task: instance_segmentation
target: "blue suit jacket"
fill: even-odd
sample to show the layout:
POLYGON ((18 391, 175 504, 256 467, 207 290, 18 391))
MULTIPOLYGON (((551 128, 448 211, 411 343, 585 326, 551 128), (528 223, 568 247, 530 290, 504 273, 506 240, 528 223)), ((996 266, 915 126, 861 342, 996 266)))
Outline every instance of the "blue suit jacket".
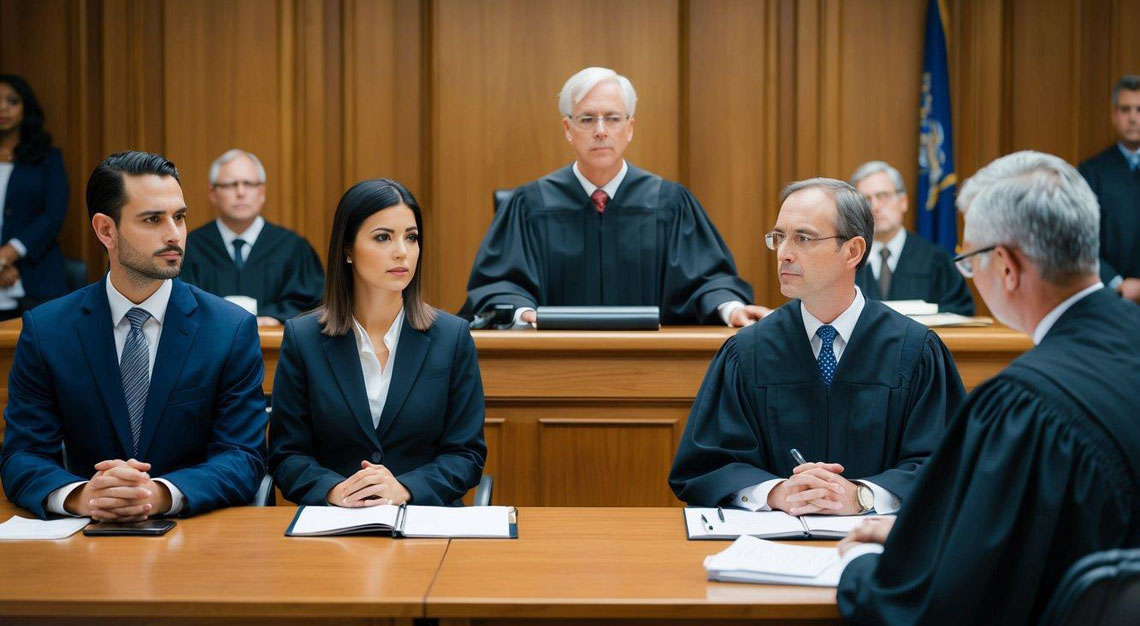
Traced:
POLYGON ((63 295, 68 290, 58 238, 67 212, 69 189, 62 156, 58 149, 51 148, 45 160, 38 164, 15 164, 6 190, 0 190, 5 196, 3 228, 0 237, 0 246, 15 237, 27 248, 27 254, 16 263, 27 298, 34 304, 63 295))
MULTIPOLYGON (((138 458, 153 465, 149 475, 167 479, 184 493, 184 516, 224 506, 250 502, 265 471, 264 457, 266 416, 262 382, 264 369, 254 317, 228 302, 174 279, 147 397, 138 458)), ((45 500, 52 491, 71 482, 91 479, 94 463, 107 459, 132 457, 133 445, 114 341, 105 279, 25 313, 9 381, 9 399, 5 414, 7 428, 0 457, 0 478, 10 500, 44 518, 45 500), (66 443, 68 472, 61 459, 61 441, 66 443)))
POLYGON ((287 321, 274 383, 269 464, 275 480, 285 497, 301 505, 323 505, 329 489, 359 470, 362 459, 385 465, 412 495, 412 503, 423 505, 445 505, 454 503, 479 482, 486 455, 483 433, 484 397, 474 344, 466 321, 441 312, 427 332, 414 329, 406 321, 401 331, 388 395, 378 428, 373 426, 354 332, 334 338, 320 333, 319 311, 287 321))

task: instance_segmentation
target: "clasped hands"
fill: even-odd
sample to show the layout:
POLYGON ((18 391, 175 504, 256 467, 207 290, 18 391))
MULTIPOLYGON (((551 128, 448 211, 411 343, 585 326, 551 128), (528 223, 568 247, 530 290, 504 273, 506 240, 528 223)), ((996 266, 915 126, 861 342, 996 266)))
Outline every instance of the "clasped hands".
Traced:
POLYGON ((382 504, 402 505, 410 500, 411 494, 394 476, 385 466, 362 461, 360 470, 331 489, 325 498, 329 505, 354 508, 375 506, 382 504))
POLYGON ((171 509, 172 496, 167 486, 152 479, 148 473, 152 465, 132 458, 126 461, 118 459, 101 461, 94 466, 96 472, 90 481, 79 488, 73 489, 64 501, 64 509, 70 513, 103 522, 113 522, 117 523, 143 521, 154 515, 164 514, 171 509))
POLYGON ((767 503, 772 510, 781 510, 795 516, 811 514, 853 515, 859 513, 861 509, 857 499, 857 485, 840 475, 845 468, 837 463, 805 463, 795 467, 790 478, 777 484, 768 494, 767 503))

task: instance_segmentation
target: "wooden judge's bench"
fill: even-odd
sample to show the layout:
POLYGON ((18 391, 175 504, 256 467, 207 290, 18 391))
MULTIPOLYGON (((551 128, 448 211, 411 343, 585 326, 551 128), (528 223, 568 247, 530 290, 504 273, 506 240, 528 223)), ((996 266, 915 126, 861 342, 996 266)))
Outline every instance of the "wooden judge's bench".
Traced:
MULTIPOLYGON (((495 478, 494 502, 522 506, 679 506, 668 487, 667 475, 692 402, 714 353, 735 330, 721 327, 670 327, 655 332, 525 331, 474 331, 486 397, 487 472, 495 478)), ((936 330, 953 354, 967 389, 974 388, 1033 345, 1027 336, 1002 326, 972 328, 949 328, 936 330)), ((8 375, 20 329, 19 320, 0 323, 0 399, 6 407, 8 375)), ((282 329, 261 329, 261 342, 266 366, 265 391, 270 394, 282 336, 282 329)))

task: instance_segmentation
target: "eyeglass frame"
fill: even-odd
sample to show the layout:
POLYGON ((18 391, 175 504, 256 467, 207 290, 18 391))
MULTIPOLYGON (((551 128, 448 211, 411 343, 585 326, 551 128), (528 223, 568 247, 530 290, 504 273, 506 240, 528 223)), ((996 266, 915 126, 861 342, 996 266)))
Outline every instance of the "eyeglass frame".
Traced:
POLYGON ((630 120, 632 116, 627 113, 623 114, 612 113, 612 114, 594 115, 590 114, 570 115, 566 117, 574 128, 581 131, 591 131, 597 128, 598 120, 602 121, 603 128, 609 131, 619 130, 624 124, 630 120), (594 118, 593 123, 585 126, 581 125, 579 118, 594 118), (607 119, 612 117, 621 119, 618 121, 614 122, 612 127, 607 119))
POLYGON ((995 244, 990 246, 978 249, 968 252, 956 255, 952 260, 957 270, 966 278, 972 278, 976 273, 972 264, 965 263, 966 260, 973 256, 991 252, 1002 244, 995 244))
POLYGON ((871 207, 876 205, 876 200, 882 203, 892 200, 905 192, 895 189, 877 192, 869 195, 865 194, 861 194, 871 207))
MULTIPOLYGON (((797 232, 792 234, 811 238, 803 243, 792 243, 793 247, 800 249, 811 247, 817 242, 826 240, 835 239, 846 241, 852 239, 853 237, 838 235, 827 237, 814 237, 805 233, 801 233, 797 232)), ((775 243, 776 230, 772 230, 765 234, 763 238, 767 247, 773 251, 778 251, 779 247, 783 242, 775 243)), ((788 239, 788 234, 782 233, 786 242, 788 239)))
POLYGON ((212 188, 216 190, 229 191, 236 191, 240 186, 252 190, 259 188, 265 185, 265 181, 236 180, 234 181, 223 183, 213 183, 212 188))

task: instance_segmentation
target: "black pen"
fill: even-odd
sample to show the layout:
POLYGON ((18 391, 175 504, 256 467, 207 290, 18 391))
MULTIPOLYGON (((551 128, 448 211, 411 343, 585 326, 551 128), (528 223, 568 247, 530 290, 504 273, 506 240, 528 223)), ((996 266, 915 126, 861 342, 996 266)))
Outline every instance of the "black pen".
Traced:
POLYGON ((706 526, 708 531, 713 531, 714 529, 713 525, 709 521, 703 513, 699 515, 702 521, 706 526))
POLYGON ((727 521, 726 520, 723 511, 722 507, 718 506, 717 509, 718 518, 722 523, 727 521))
POLYGON ((807 462, 802 455, 796 448, 791 448, 790 453, 793 459, 798 465, 796 466, 806 464, 807 462))

